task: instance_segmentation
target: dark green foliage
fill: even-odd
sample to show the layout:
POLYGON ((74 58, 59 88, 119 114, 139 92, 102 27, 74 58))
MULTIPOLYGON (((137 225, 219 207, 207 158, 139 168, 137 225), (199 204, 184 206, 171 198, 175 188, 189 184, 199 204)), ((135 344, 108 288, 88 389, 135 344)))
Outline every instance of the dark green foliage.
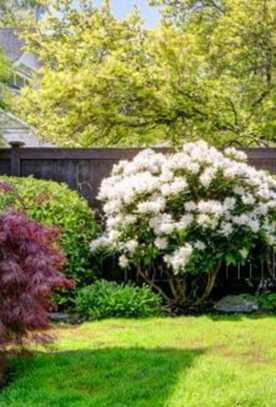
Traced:
MULTIPOLYGON (((7 182, 15 188, 16 193, 0 193, 0 210, 14 205, 17 209, 24 207, 28 216, 33 219, 43 224, 59 226, 61 232, 60 243, 65 253, 67 260, 65 270, 65 274, 75 280, 78 285, 90 284, 93 280, 95 274, 91 269, 92 258, 89 246, 89 243, 96 233, 96 224, 93 212, 89 207, 87 201, 75 192, 69 189, 66 185, 52 181, 39 180, 31 177, 24 178, 4 177, 0 177, 0 181, 7 182)), ((58 299, 59 304, 68 303, 68 293, 58 299)))
POLYGON ((265 293, 253 295, 251 294, 242 294, 241 296, 244 298, 251 300, 255 300, 258 304, 260 311, 267 312, 271 312, 275 313, 276 311, 276 292, 272 292, 274 293, 265 293))
POLYGON ((259 295, 257 298, 258 303, 261 309, 261 310, 271 312, 276 312, 276 293, 266 293, 259 295))
POLYGON ((76 297, 76 310, 84 317, 91 320, 96 319, 100 319, 112 317, 147 317, 160 315, 162 310, 161 303, 161 299, 159 295, 155 293, 147 286, 140 287, 130 284, 121 284, 104 280, 97 280, 94 284, 78 290, 76 297))

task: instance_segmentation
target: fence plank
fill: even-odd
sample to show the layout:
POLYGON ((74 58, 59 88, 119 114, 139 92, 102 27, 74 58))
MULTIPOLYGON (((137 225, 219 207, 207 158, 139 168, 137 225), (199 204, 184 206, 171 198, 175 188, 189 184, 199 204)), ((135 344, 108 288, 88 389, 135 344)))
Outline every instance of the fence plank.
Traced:
MULTIPOLYGON (((89 202, 92 207, 100 208, 100 204, 96 198, 98 189, 103 178, 109 175, 113 165, 121 159, 131 159, 142 149, 136 148, 95 148, 91 149, 71 148, 20 148, 19 144, 15 143, 11 149, 0 149, 0 175, 32 176, 42 179, 49 179, 67 183, 71 188, 79 191, 89 202)), ((259 148, 255 149, 244 149, 249 158, 249 162, 257 168, 268 170, 276 174, 276 148, 259 148)), ((165 148, 155 149, 162 152, 169 152, 170 150, 165 148)))

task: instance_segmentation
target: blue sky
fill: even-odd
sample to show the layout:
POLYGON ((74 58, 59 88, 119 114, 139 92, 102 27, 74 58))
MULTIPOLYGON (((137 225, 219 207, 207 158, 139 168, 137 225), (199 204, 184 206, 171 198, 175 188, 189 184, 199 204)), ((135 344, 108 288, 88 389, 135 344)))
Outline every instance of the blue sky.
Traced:
MULTIPOLYGON (((131 9, 135 4, 141 11, 141 13, 145 21, 146 26, 150 28, 156 26, 157 23, 159 19, 159 14, 157 10, 153 8, 148 5, 147 0, 111 0, 113 9, 115 15, 119 17, 124 17, 131 9)), ((97 4, 101 4, 101 0, 96 0, 95 3, 97 4)))

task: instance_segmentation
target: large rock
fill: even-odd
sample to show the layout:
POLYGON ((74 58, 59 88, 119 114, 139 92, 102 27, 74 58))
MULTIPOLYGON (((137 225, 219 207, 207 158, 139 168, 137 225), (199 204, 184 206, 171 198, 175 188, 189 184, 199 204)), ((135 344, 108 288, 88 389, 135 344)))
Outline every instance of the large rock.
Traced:
POLYGON ((53 312, 48 315, 50 321, 54 323, 76 324, 78 324, 84 321, 85 320, 78 315, 74 314, 69 314, 65 312, 53 312))
POLYGON ((257 303, 258 302, 253 299, 247 299, 242 296, 236 295, 229 295, 223 298, 214 305, 214 309, 217 311, 225 313, 250 313, 258 311, 259 308, 257 303))
POLYGON ((49 317, 50 321, 58 323, 70 323, 71 321, 71 316, 69 314, 62 312, 51 312, 53 313, 49 313, 49 317))

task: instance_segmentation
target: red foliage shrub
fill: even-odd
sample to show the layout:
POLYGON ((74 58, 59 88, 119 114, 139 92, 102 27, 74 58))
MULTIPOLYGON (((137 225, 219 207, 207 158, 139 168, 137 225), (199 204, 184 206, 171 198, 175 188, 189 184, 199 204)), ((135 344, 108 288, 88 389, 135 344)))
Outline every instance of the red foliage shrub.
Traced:
POLYGON ((64 255, 57 244, 58 232, 56 228, 45 226, 30 220, 23 212, 11 212, 0 214, 0 343, 4 344, 13 342, 20 344, 25 339, 39 339, 43 336, 35 336, 33 332, 44 330, 48 325, 48 312, 51 307, 51 296, 56 288, 73 288, 74 284, 71 280, 66 279, 62 272, 64 261, 64 255))

